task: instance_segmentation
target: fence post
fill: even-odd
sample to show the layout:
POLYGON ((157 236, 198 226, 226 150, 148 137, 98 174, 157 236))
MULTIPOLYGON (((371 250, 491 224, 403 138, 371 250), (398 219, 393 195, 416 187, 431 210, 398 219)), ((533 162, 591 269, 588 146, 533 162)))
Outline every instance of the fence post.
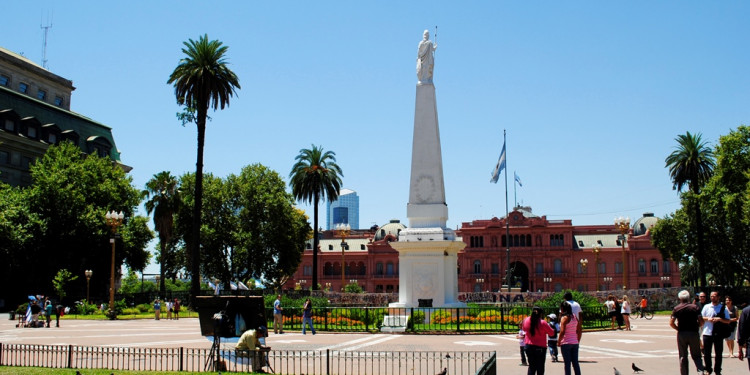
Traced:
POLYGON ((185 348, 181 347, 179 349, 179 371, 181 372, 183 371, 184 355, 184 349, 185 348))
POLYGON ((72 348, 73 346, 69 344, 68 347, 68 361, 67 368, 72 368, 72 352, 73 352, 72 348))
POLYGON ((325 307, 326 310, 324 314, 324 330, 327 331, 328 331, 328 322, 329 310, 330 312, 329 307, 325 307))
POLYGON ((369 332, 369 311, 367 305, 365 308, 364 306, 365 312, 365 322, 366 332, 369 332))
POLYGON ((504 309, 501 304, 500 311, 501 330, 502 332, 506 332, 505 329, 505 322, 504 313, 505 309, 504 309))
POLYGON ((330 349, 326 349, 326 375, 330 375, 330 349))
POLYGON ((456 308, 456 320, 457 332, 459 332, 461 331, 460 326, 460 308, 456 308))
POLYGON ((3 363, 3 348, 4 344, 0 343, 0 365, 4 364, 3 363))
POLYGON ((416 332, 416 324, 414 321, 414 309, 412 306, 410 309, 410 317, 406 320, 412 322, 412 332, 416 332))

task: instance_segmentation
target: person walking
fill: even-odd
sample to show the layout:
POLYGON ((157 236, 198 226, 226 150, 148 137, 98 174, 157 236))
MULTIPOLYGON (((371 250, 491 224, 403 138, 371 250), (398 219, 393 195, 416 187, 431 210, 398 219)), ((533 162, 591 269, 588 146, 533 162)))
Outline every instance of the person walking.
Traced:
POLYGON ((558 357, 558 343, 557 345, 558 336, 557 336, 560 330, 560 326, 557 320, 557 315, 553 313, 546 316, 550 319, 548 323, 553 330, 554 331, 554 335, 548 337, 548 344, 549 352, 551 356, 552 362, 559 362, 558 357))
POLYGON ((730 327, 731 331, 730 336, 725 339, 729 352, 731 358, 735 358, 734 351, 734 343, 736 336, 737 326, 737 322, 739 317, 737 307, 733 305, 733 301, 731 296, 725 296, 725 303, 726 309, 729 313, 730 327))
POLYGON ((705 305, 701 313, 705 321, 702 332, 703 342, 703 351, 705 366, 705 371, 709 374, 715 373, 721 375, 722 365, 723 339, 713 335, 714 322, 730 323, 729 318, 729 313, 720 302, 719 296, 717 291, 710 292, 710 303, 705 305), (712 363, 712 348, 715 353, 715 357, 713 359, 715 363, 712 363))
POLYGON ((51 318, 55 311, 55 310, 51 302, 52 301, 46 300, 45 305, 46 326, 48 328, 52 327, 51 326, 51 318))
POLYGON ((704 367, 701 355, 700 344, 700 338, 698 331, 704 322, 703 318, 696 304, 690 303, 690 295, 687 290, 683 290, 678 293, 678 299, 680 302, 673 310, 670 319, 669 325, 677 331, 677 341, 680 364, 680 375, 689 375, 688 349, 690 355, 699 374, 703 373, 704 367))
POLYGON ((170 300, 166 300, 167 320, 171 320, 172 318, 173 306, 171 301, 170 300))
POLYGON ((312 314, 312 304, 310 298, 307 298, 303 306, 303 316, 302 333, 306 335, 306 324, 309 325, 311 331, 314 336, 316 332, 313 325, 312 314))
POLYGON ((581 321, 581 315, 582 309, 579 303, 573 300, 572 293, 573 292, 567 291, 564 295, 564 300, 568 302, 571 306, 573 314, 575 314, 578 321, 581 321))
POLYGON ((155 317, 155 320, 160 320, 161 304, 159 298, 156 298, 153 304, 155 317))
POLYGON ((174 319, 177 320, 179 319, 180 305, 180 303, 178 299, 176 298, 175 297, 173 305, 174 319))
POLYGON ((571 375, 571 366, 576 375, 580 375, 581 373, 579 362, 579 347, 582 331, 582 327, 579 320, 573 312, 572 307, 566 300, 560 305, 560 313, 561 317, 560 326, 560 330, 558 340, 558 346, 560 346, 564 362, 564 371, 565 375, 571 375))
POLYGON ((279 294, 274 302, 273 307, 273 326, 275 334, 283 334, 283 314, 282 316, 283 308, 281 305, 281 294, 279 294))
POLYGON ((623 295, 622 301, 621 312, 623 316, 626 331, 630 331, 631 329, 630 321, 629 316, 631 312, 631 307, 627 295, 623 295))
POLYGON ((610 317, 611 321, 611 328, 614 329, 617 321, 616 322, 617 317, 617 313, 615 310, 616 306, 615 299, 614 295, 610 294, 608 297, 606 302, 604 303, 607 309, 608 316, 610 317))
POLYGON ((519 341, 519 348, 521 360, 520 366, 528 366, 528 364, 525 351, 526 344, 525 339, 526 334, 522 327, 523 320, 519 326, 519 330, 516 336, 516 337, 519 341))
POLYGON ((527 371, 527 375, 544 375, 545 367, 545 359, 547 348, 547 337, 554 334, 553 330, 544 319, 543 309, 536 306, 532 308, 532 312, 530 316, 524 319, 521 325, 521 329, 525 332, 525 350, 529 366, 527 371))
MULTIPOLYGON (((738 354, 741 361, 743 358, 747 353, 746 349, 748 341, 750 338, 750 307, 745 307, 742 311, 738 321, 737 339, 738 349, 738 354), (745 353, 743 353, 743 349, 745 349, 745 353)), ((748 370, 750 370, 750 359, 748 359, 748 370)))

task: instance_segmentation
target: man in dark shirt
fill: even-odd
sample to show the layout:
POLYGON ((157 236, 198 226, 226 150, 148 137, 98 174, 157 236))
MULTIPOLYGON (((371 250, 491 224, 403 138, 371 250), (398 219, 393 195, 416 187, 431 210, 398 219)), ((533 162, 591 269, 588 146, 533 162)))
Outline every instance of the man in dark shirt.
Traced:
POLYGON ((699 335, 698 330, 702 326, 704 321, 700 311, 695 304, 690 303, 690 295, 687 290, 683 290, 678 293, 678 298, 680 302, 673 310, 670 320, 670 326, 678 332, 677 339, 680 362, 680 374, 685 375, 689 374, 688 349, 695 365, 699 374, 703 374, 704 368, 701 356, 699 335))
MULTIPOLYGON (((744 355, 747 356, 747 344, 750 339, 750 306, 743 309, 739 319, 738 328, 737 338, 737 342, 740 348, 740 353, 745 352, 744 355)), ((748 359, 748 366, 750 370, 750 359, 748 359)), ((740 359, 744 358, 741 354, 740 359)))

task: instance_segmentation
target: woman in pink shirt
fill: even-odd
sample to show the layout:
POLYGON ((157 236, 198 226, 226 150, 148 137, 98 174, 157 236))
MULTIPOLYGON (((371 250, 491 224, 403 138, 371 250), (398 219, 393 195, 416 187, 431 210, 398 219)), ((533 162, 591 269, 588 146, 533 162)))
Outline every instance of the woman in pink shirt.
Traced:
POLYGON ((526 333, 525 337, 526 349, 525 349, 529 367, 526 375, 544 375, 545 367, 545 361, 547 346, 547 337, 555 334, 554 330, 550 327, 544 319, 544 314, 542 308, 534 306, 532 310, 532 314, 522 322, 522 328, 526 333))
POLYGON ((573 313, 571 305, 566 301, 561 303, 560 312, 561 318, 558 342, 558 346, 560 346, 564 361, 564 369, 565 375, 571 375, 571 364, 576 375, 580 375, 581 373, 578 359, 579 347, 579 343, 581 338, 582 328, 579 321, 573 313))

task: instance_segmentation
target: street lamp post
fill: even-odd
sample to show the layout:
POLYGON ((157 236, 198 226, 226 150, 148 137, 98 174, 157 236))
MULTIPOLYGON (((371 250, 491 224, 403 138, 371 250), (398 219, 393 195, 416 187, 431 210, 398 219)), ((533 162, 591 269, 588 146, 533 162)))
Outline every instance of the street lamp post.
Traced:
POLYGON ((544 276, 543 281, 545 285, 545 291, 550 291, 549 289, 549 285, 552 281, 552 278, 550 277, 545 277, 544 276))
POLYGON ((332 284, 330 282, 326 282, 325 284, 326 288, 326 291, 330 292, 332 284))
POLYGON ((613 278, 611 277, 606 277, 606 275, 603 279, 604 282, 607 286, 607 290, 610 290, 610 284, 613 280, 613 278))
POLYGON ((595 284, 596 282, 595 289, 597 291, 599 291, 599 283, 598 285, 599 277, 599 254, 601 250, 601 246, 597 243, 592 246, 592 252, 594 253, 595 257, 595 284))
POLYGON ((586 274, 587 275, 586 270, 587 272, 588 259, 586 258, 583 259, 580 259, 581 268, 582 272, 584 275, 584 285, 586 284, 587 280, 586 274))
POLYGON ((345 283, 345 270, 346 268, 345 259, 346 237, 350 234, 351 228, 349 224, 340 223, 335 226, 335 230, 339 233, 339 235, 342 239, 341 245, 342 253, 341 278, 341 286, 343 292, 345 283))
POLYGON ((122 212, 116 212, 112 210, 105 215, 107 225, 110 226, 112 233, 112 237, 110 238, 111 248, 111 271, 110 286, 109 313, 110 319, 114 319, 114 305, 115 283, 115 240, 117 236, 117 229, 123 223, 124 215, 122 212))
POLYGON ((614 219, 614 224, 616 228, 620 233, 619 239, 620 239, 622 247, 623 276, 623 290, 627 289, 628 285, 628 267, 626 247, 626 236, 630 228, 630 221, 629 217, 619 217, 614 219))
POLYGON ((667 284, 670 280, 671 279, 670 276, 663 276, 661 277, 662 285, 663 286, 666 282, 667 284))
POLYGON ((86 300, 89 305, 90 303, 90 280, 93 274, 93 271, 91 270, 85 270, 85 276, 87 281, 87 285, 86 300))
POLYGON ((300 280, 299 281, 301 291, 302 289, 303 291, 306 283, 306 280, 304 279, 300 280))
POLYGON ((478 285, 480 285, 480 293, 483 289, 483 283, 486 281, 482 278, 478 278, 475 280, 478 285))

